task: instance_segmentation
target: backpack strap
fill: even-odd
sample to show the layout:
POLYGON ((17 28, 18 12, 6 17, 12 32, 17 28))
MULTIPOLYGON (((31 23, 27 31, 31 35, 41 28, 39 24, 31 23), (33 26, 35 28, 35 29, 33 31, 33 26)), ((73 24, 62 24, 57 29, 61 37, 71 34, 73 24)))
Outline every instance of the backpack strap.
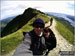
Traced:
MULTIPOLYGON (((29 33, 27 32, 23 32, 23 37, 24 35, 25 36, 26 33, 29 33)), ((23 39, 24 42, 25 37, 23 39)))

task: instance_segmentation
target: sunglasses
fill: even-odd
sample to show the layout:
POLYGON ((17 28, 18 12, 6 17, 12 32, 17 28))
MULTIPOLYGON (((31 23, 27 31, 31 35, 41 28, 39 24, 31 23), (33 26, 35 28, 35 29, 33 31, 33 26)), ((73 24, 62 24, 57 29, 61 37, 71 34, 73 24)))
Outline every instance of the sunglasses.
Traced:
POLYGON ((46 33, 50 31, 44 31, 46 33))
POLYGON ((49 32, 49 30, 44 30, 45 33, 49 32))
POLYGON ((36 24, 35 23, 34 27, 39 28, 44 28, 44 25, 36 24))

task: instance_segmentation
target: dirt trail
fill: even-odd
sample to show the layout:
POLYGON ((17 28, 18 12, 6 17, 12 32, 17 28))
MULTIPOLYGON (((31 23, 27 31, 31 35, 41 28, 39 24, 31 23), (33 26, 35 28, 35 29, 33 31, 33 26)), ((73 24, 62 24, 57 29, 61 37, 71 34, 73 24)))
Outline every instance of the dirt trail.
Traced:
MULTIPOLYGON (((59 56, 59 51, 73 51, 74 50, 74 46, 72 45, 62 36, 60 34, 56 29, 56 27, 55 29, 56 23, 54 19, 53 22, 53 23, 51 27, 50 27, 54 33, 56 37, 57 43, 56 49, 55 47, 53 50, 51 50, 48 56, 59 56)), ((45 25, 47 26, 51 25, 50 24, 50 22, 45 25)))

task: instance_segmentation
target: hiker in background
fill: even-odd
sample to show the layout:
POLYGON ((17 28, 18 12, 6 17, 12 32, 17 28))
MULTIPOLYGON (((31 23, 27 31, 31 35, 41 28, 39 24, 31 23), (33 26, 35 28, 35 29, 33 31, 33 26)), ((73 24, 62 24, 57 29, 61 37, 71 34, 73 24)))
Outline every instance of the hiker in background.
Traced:
POLYGON ((48 50, 46 53, 47 56, 49 52, 49 51, 56 47, 56 38, 53 32, 49 27, 45 27, 44 29, 44 33, 46 45, 48 50))
POLYGON ((13 56, 30 56, 39 55, 43 55, 43 52, 46 50, 45 39, 43 35, 43 30, 45 26, 45 24, 43 20, 39 18, 37 19, 33 22, 33 30, 25 34, 24 39, 22 42, 17 48, 13 56))
POLYGON ((51 16, 50 21, 50 27, 52 25, 53 19, 51 16))

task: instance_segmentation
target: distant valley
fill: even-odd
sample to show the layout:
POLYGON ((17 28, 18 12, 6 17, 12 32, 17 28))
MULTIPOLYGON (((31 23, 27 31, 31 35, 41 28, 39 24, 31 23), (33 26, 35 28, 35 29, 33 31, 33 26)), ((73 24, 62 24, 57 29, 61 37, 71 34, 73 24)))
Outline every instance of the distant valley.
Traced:
POLYGON ((0 20, 1 23, 0 28, 1 28, 0 31, 2 31, 5 26, 12 20, 17 16, 12 16, 7 18, 6 18, 2 20, 0 20))
POLYGON ((48 12, 44 12, 47 14, 51 16, 55 16, 56 17, 62 21, 64 21, 72 25, 73 26, 75 26, 74 21, 74 16, 65 14, 60 13, 48 12))
POLYGON ((6 18, 2 20, 0 20, 2 24, 4 23, 8 23, 9 22, 14 18, 17 16, 12 16, 7 18, 6 18))
MULTIPOLYGON (((62 21, 66 22, 72 25, 73 26, 75 26, 74 21, 74 16, 65 14, 59 13, 50 12, 46 12, 44 13, 50 16, 54 16, 61 20, 62 21)), ((1 20, 0 19, 1 24, 0 28, 2 29, 0 31, 4 30, 3 29, 7 24, 9 22, 17 16, 12 16, 5 19, 1 20)))

